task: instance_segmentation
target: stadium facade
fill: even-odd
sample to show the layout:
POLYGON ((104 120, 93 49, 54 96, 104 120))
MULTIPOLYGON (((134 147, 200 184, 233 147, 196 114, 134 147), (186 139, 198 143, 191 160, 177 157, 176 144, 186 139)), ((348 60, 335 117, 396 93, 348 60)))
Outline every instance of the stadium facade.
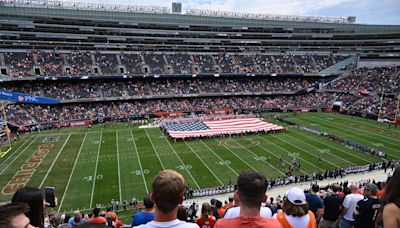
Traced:
POLYGON ((316 111, 330 106, 335 100, 315 91, 338 79, 362 62, 372 62, 376 65, 392 65, 400 60, 400 25, 373 25, 355 24, 355 17, 320 17, 286 16, 192 10, 183 14, 170 12, 169 8, 161 7, 117 6, 45 1, 6 0, 0 2, 0 67, 5 90, 59 99, 63 105, 46 106, 40 105, 9 105, 8 114, 20 120, 15 126, 87 119, 101 119, 124 115, 133 116, 163 113, 220 110, 236 111, 243 108, 248 111, 281 110, 311 108, 316 111), (81 114, 81 109, 85 107, 98 113, 81 114), (309 104, 304 100, 320 100, 318 104, 309 104), (41 113, 50 113, 48 119, 42 119, 41 113), (282 102, 272 108, 267 104, 282 102), (262 88, 252 89, 258 84, 263 84, 262 88), (118 110, 118 115, 111 111, 98 110, 118 110), (293 99, 295 104, 286 106, 293 99), (71 112, 71 116, 67 116, 64 112, 71 112))
POLYGON ((171 52, 267 52, 290 53, 298 51, 303 52, 313 52, 351 54, 398 54, 399 50, 400 25, 374 25, 354 24, 354 17, 340 18, 288 16, 281 16, 192 10, 184 14, 170 13, 168 8, 160 7, 147 7, 96 5, 73 3, 63 3, 55 1, 45 1, 7 0, 1 2, 0 8, 2 37, 1 48, 8 49, 41 49, 111 51, 148 51, 171 52))

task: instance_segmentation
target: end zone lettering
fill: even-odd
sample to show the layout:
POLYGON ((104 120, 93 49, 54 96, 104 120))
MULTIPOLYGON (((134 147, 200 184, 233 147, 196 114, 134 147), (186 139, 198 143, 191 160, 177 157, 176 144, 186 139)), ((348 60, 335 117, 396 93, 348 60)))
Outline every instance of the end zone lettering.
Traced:
POLYGON ((30 156, 20 168, 14 176, 7 184, 2 190, 2 193, 7 195, 12 194, 13 194, 20 188, 24 187, 34 173, 48 153, 49 153, 50 149, 54 147, 54 144, 52 144, 47 143, 39 146, 37 150, 30 156))

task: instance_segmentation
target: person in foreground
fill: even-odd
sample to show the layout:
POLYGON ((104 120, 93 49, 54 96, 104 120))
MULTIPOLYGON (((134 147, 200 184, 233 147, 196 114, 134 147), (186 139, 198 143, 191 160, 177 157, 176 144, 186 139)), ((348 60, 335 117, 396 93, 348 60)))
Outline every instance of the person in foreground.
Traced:
POLYGON ((383 196, 383 203, 384 207, 383 210, 383 224, 385 228, 396 228, 400 227, 400 171, 400 166, 398 166, 395 170, 393 175, 385 186, 385 192, 383 196))
POLYGON ((142 225, 135 227, 146 228, 159 228, 163 227, 184 228, 198 228, 199 226, 194 223, 188 223, 177 219, 177 213, 179 205, 183 202, 184 196, 185 182, 183 176, 179 173, 173 170, 163 170, 158 173, 154 178, 152 184, 152 192, 149 197, 154 204, 154 208, 155 212, 154 220, 142 225))
POLYGON ((303 191, 297 187, 293 187, 288 191, 287 195, 288 196, 284 198, 282 208, 283 206, 283 212, 279 212, 274 215, 274 218, 276 218, 284 228, 315 228, 317 227, 315 218, 314 213, 310 210, 308 208, 306 197, 303 191))
POLYGON ((260 217, 260 211, 261 203, 266 200, 266 194, 267 182, 264 176, 259 173, 252 171, 248 171, 240 174, 237 181, 238 189, 235 193, 235 197, 240 207, 240 216, 236 218, 223 218, 218 220, 214 227, 215 228, 226 228, 247 227, 251 227, 260 228, 265 227, 276 228, 280 228, 282 227, 279 222, 273 219, 268 219, 260 217))
POLYGON ((24 203, 28 204, 30 210, 26 213, 26 215, 29 219, 31 224, 35 227, 43 228, 44 226, 44 207, 45 203, 43 191, 39 189, 34 187, 24 186, 26 187, 21 188, 16 192, 15 193, 12 198, 12 203, 24 203))
POLYGON ((0 227, 3 228, 34 228, 34 226, 30 225, 30 219, 24 214, 29 211, 28 206, 27 204, 23 203, 14 203, 10 204, 7 204, 0 207, 0 227))

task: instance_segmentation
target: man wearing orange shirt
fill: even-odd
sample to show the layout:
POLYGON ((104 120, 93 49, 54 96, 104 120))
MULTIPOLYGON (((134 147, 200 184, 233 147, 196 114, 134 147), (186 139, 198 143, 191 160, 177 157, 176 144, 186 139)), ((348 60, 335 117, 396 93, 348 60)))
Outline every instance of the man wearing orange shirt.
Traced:
POLYGON ((224 209, 227 209, 235 206, 234 199, 233 197, 229 197, 229 203, 224 205, 224 209))
POLYGON ((107 223, 107 219, 105 217, 99 216, 100 212, 100 209, 99 208, 95 208, 93 209, 93 213, 94 217, 88 221, 90 222, 88 223, 98 223, 106 225, 107 223))
POLYGON ((266 196, 267 182, 265 177, 259 173, 252 171, 248 171, 240 174, 237 181, 238 189, 235 193, 235 198, 241 208, 240 212, 240 216, 236 218, 224 219, 218 220, 214 228, 233 228, 248 227, 261 228, 265 227, 276 228, 282 228, 281 224, 276 220, 272 219, 267 219, 260 217, 260 211, 261 203, 266 200, 266 196))

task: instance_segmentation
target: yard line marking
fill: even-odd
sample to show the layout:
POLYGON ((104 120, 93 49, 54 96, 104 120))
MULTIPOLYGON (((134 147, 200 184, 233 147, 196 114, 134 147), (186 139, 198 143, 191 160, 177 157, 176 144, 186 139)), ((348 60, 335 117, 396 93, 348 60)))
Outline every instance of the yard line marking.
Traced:
POLYGON ((194 182, 198 189, 200 189, 200 187, 197 182, 194 178, 191 173, 188 169, 187 167, 182 160, 167 138, 165 137, 164 136, 160 130, 159 132, 167 142, 172 149, 175 154, 178 158, 181 163, 184 167, 184 168, 190 176, 191 178, 194 182))
MULTIPOLYGON (((258 170, 256 169, 247 162, 233 152, 230 148, 225 145, 223 145, 223 147, 230 151, 230 152, 244 163, 249 166, 252 170, 258 172, 258 170)), ((219 143, 221 142, 215 139, 214 140, 219 143)))
POLYGON ((39 188, 42 188, 43 185, 48 176, 57 160, 67 143, 69 139, 71 136, 71 134, 70 134, 64 143, 62 147, 59 151, 56 157, 53 161, 45 176, 42 180, 41 185, 40 183, 39 188))
POLYGON ((223 184, 223 183, 214 173, 208 166, 199 156, 193 149, 185 140, 184 142, 189 148, 199 159, 207 168, 212 174, 220 183, 222 186, 223 184))
MULTIPOLYGON (((241 147, 249 152, 254 156, 258 157, 260 156, 256 154, 252 151, 245 147, 241 144, 235 140, 234 142, 241 147)), ((260 161, 272 167, 274 171, 275 170, 276 170, 283 175, 287 175, 279 169, 275 169, 277 168, 275 167, 268 162, 267 162, 263 160, 260 161)))
MULTIPOLYGON (((320 170, 320 171, 324 171, 326 170, 319 168, 321 167, 316 166, 313 164, 304 159, 299 156, 299 160, 300 159, 304 161, 314 167, 320 170)), ((276 146, 289 153, 291 152, 286 149, 282 147, 277 144, 276 144, 271 141, 270 140, 271 144, 272 144, 276 146)), ((275 137, 272 135, 271 133, 272 137, 275 137)))
POLYGON ((76 165, 82 149, 86 138, 87 137, 87 133, 85 133, 85 135, 79 150, 78 153, 77 157, 76 158, 71 172, 65 189, 64 192, 63 196, 62 196, 60 204, 58 209, 58 213, 60 212, 65 196, 68 190, 69 185, 73 175, 76 165))
MULTIPOLYGON (((301 148, 296 145, 293 144, 288 141, 287 141, 282 137, 278 139, 280 139, 281 140, 288 144, 289 144, 309 154, 313 155, 313 156, 318 158, 318 156, 313 153, 307 151, 301 148)), ((338 168, 341 167, 325 159, 324 161, 325 161, 330 164, 338 168)))
POLYGON ((22 148, 25 144, 29 142, 29 141, 33 136, 32 134, 27 140, 16 149, 14 151, 10 156, 1 163, 0 167, 1 167, 5 164, 6 164, 9 159, 11 159, 12 155, 13 155, 22 148))
POLYGON ((4 172, 4 171, 8 169, 11 164, 15 162, 15 160, 16 160, 28 149, 39 136, 36 136, 31 142, 30 144, 23 149, 21 153, 20 153, 5 167, 0 173, 1 176, 4 172))
MULTIPOLYGON (((364 141, 370 143, 370 141, 365 139, 366 138, 360 137, 358 136, 361 135, 355 132, 354 131, 352 136, 351 133, 343 132, 337 130, 329 129, 332 131, 341 133, 347 135, 345 136, 349 136, 350 135, 351 137, 356 139, 357 142, 357 140, 364 141)), ((393 151, 389 154, 392 156, 398 158, 400 158, 400 157, 393 154, 394 153, 398 154, 397 153, 399 152, 395 149, 390 148, 386 146, 383 149, 393 151)), ((393 146, 393 144, 385 141, 385 144, 388 144, 393 146)), ((365 136, 368 138, 374 138, 371 136, 365 136)), ((314 118, 318 120, 320 119, 318 118, 314 118)), ((374 132, 370 132, 368 133, 372 133, 374 132)), ((306 121, 308 122, 307 119, 306 121)), ((321 121, 323 121, 322 119, 321 121)), ((358 129, 357 127, 356 129, 358 129)))
POLYGON ((156 156, 157 156, 159 160, 163 170, 165 170, 165 168, 158 154, 157 150, 156 150, 154 145, 149 135, 148 134, 147 130, 145 128, 144 130, 147 136, 148 137, 153 149, 156 154, 156 156))
POLYGON ((119 187, 120 202, 122 203, 122 193, 120 173, 120 166, 119 151, 118 133, 118 130, 116 130, 116 139, 117 155, 118 171, 119 187))
POLYGON ((226 161, 221 158, 215 151, 206 144, 204 142, 201 138, 200 141, 200 142, 205 145, 208 149, 209 150, 221 160, 219 161, 221 161, 227 166, 238 176, 240 175, 230 166, 230 165, 226 163, 226 161))
MULTIPOLYGON (((327 144, 322 141, 324 140, 318 141, 316 140, 311 137, 307 136, 307 134, 303 134, 301 135, 312 140, 316 142, 318 142, 327 146, 328 147, 333 148, 349 155, 355 158, 363 160, 369 163, 371 162, 361 157, 357 157, 339 148, 327 144)), ((329 152, 328 154, 332 155, 336 157, 353 165, 357 165, 356 164, 348 160, 346 160, 329 152)), ((302 142, 311 146, 315 148, 319 149, 319 148, 309 143, 305 142, 302 141, 302 142)), ((288 136, 297 140, 297 141, 301 141, 300 140, 290 135, 288 135, 288 136)), ((291 132, 294 132, 296 135, 301 134, 294 131, 291 132)))
MULTIPOLYGON (((346 127, 355 129, 356 130, 362 131, 367 133, 376 135, 382 137, 387 138, 388 140, 395 141, 399 141, 400 143, 400 140, 394 138, 388 137, 384 135, 378 134, 374 132, 367 131, 363 129, 354 127, 349 125, 346 125, 336 122, 335 123, 346 127)), ((324 120, 317 117, 312 117, 310 118, 317 119, 319 121, 328 122, 324 120)), ((389 143, 386 143, 394 146, 398 146, 394 144, 388 142, 389 143)))
POLYGON ((93 202, 93 198, 94 194, 95 184, 97 177, 97 171, 99 159, 99 156, 102 143, 102 137, 103 131, 101 131, 101 133, 100 137, 98 150, 97 154, 95 170, 93 178, 93 183, 91 197, 90 202, 90 206, 89 206, 91 209, 93 202))
POLYGON ((139 164, 142 175, 143 180, 147 195, 149 192, 146 182, 144 175, 144 174, 141 162, 137 148, 136 144, 134 139, 133 130, 130 130, 131 135, 132 137, 132 141, 134 145, 135 150, 139 164))
MULTIPOLYGON (((259 147, 270 154, 271 154, 277 158, 279 158, 277 155, 271 152, 267 149, 259 145, 257 146, 259 147)), ((262 137, 258 135, 256 136, 258 137, 264 141, 269 143, 269 141, 268 141, 262 137)), ((308 173, 301 169, 298 170, 300 171, 304 174, 307 175, 308 173)), ((289 165, 291 164, 285 160, 283 161, 289 165)))

